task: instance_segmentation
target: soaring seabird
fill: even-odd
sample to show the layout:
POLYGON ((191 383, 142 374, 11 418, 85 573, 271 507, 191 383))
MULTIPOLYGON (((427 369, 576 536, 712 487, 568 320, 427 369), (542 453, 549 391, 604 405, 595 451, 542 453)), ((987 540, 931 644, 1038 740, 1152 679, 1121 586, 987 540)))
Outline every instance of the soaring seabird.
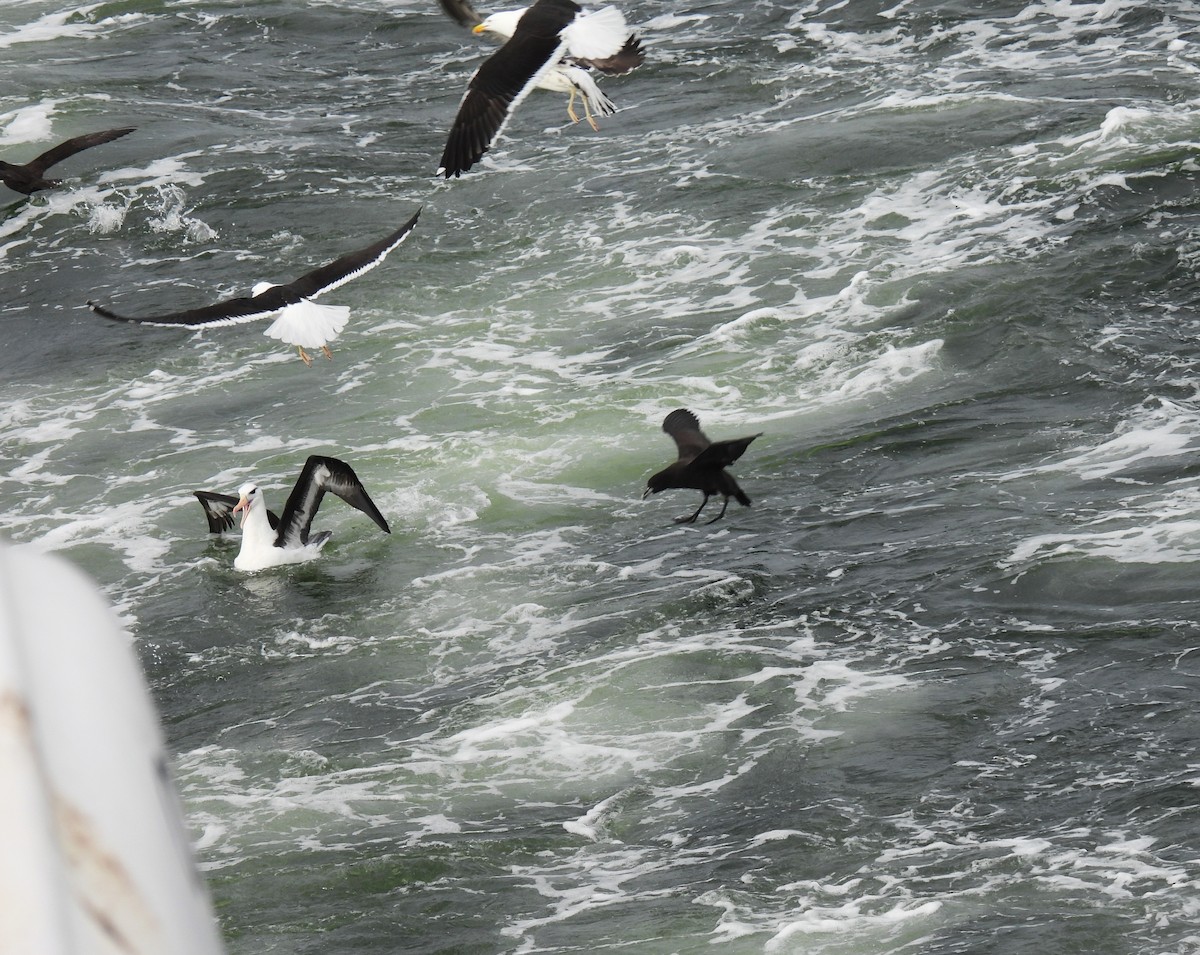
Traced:
POLYGON ((86 134, 70 139, 48 150, 24 165, 0 161, 0 181, 13 190, 28 195, 37 191, 58 186, 62 180, 45 178, 44 173, 52 166, 85 149, 111 141, 134 131, 135 127, 113 129, 86 134))
POLYGON ((742 506, 750 506, 751 500, 741 489, 733 477, 723 469, 739 459, 752 441, 763 433, 732 440, 711 442, 701 430, 697 417, 688 409, 677 409, 665 417, 661 428, 675 440, 678 450, 678 460, 649 478, 643 498, 670 488, 693 488, 701 491, 705 495, 698 509, 689 516, 675 519, 677 523, 694 523, 712 495, 721 494, 725 498, 720 514, 706 523, 712 523, 724 516, 730 496, 735 497, 742 506))
POLYGON ((327 530, 310 536, 311 525, 326 491, 330 491, 369 516, 386 533, 391 533, 388 525, 350 465, 336 458, 313 455, 308 458, 287 500, 281 518, 267 509, 262 491, 255 483, 246 483, 239 488, 239 497, 204 491, 193 492, 204 508, 210 532, 219 533, 232 528, 235 514, 241 513, 242 537, 240 551, 234 562, 235 568, 246 572, 315 559, 332 534, 327 530))
POLYGON ((601 92, 589 69, 611 74, 627 73, 645 60, 640 40, 628 31, 623 14, 611 6, 589 13, 572 0, 539 0, 529 7, 480 17, 468 0, 439 0, 446 13, 478 34, 492 32, 508 41, 481 66, 470 81, 448 138, 438 171, 448 179, 470 169, 490 147, 506 125, 516 107, 534 87, 569 93, 568 113, 573 121, 579 122, 573 106, 576 95, 581 96, 588 123, 597 129, 592 112, 608 115, 616 111, 612 102, 601 92))
POLYGON ((335 289, 379 265, 408 235, 415 226, 420 213, 419 209, 401 228, 366 248, 345 255, 286 284, 257 283, 253 288, 251 295, 232 298, 201 308, 146 317, 130 317, 117 314, 91 301, 87 303, 92 310, 109 319, 140 324, 194 329, 212 326, 232 325, 277 316, 263 334, 296 346, 301 359, 309 366, 312 361, 305 348, 321 348, 328 359, 333 356, 327 344, 341 332, 349 317, 349 307, 324 305, 314 301, 318 296, 335 289))

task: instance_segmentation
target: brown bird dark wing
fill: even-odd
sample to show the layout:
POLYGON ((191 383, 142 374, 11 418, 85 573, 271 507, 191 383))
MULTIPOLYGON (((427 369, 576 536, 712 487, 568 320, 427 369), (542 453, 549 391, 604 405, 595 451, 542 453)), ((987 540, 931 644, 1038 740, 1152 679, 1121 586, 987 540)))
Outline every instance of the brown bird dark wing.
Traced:
POLYGON ((65 141, 43 153, 28 163, 26 167, 30 172, 40 176, 45 170, 80 151, 108 142, 134 131, 135 127, 113 129, 86 134, 65 141))
POLYGON ((751 442, 763 433, 741 438, 714 442, 700 452, 691 462, 691 466, 724 467, 731 465, 741 457, 751 442))
POLYGON ((444 13, 455 21, 460 26, 467 28, 473 28, 482 22, 482 18, 468 0, 438 0, 444 13))
POLYGON ((687 409, 677 409, 666 416, 661 429, 675 440, 678 450, 680 460, 690 460, 709 446, 710 442, 701 430, 697 417, 687 409))

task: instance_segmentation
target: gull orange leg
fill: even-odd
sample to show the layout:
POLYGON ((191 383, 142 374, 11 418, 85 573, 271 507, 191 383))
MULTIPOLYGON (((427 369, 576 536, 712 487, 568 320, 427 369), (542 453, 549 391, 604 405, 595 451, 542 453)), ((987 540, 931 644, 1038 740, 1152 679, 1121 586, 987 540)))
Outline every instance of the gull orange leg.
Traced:
MULTIPOLYGON (((572 86, 569 93, 569 100, 567 108, 568 115, 574 123, 579 123, 579 118, 573 107, 573 103, 576 96, 576 90, 574 86, 572 86)), ((584 100, 585 112, 587 108, 586 97, 580 96, 584 100)))
POLYGON ((333 355, 331 349, 326 345, 321 345, 322 351, 327 360, 333 360, 333 355))
POLYGON ((302 346, 297 346, 300 359, 304 362, 306 366, 311 367, 312 363, 312 358, 307 354, 302 346))

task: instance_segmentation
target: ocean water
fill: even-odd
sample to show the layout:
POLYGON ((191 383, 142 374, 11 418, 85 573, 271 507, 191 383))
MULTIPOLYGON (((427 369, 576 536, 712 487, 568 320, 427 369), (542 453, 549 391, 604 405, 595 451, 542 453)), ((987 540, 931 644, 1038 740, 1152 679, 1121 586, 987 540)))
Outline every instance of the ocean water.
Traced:
POLYGON ((6 0, 0 7, 0 157, 20 162, 79 132, 132 124, 137 132, 63 162, 64 187, 27 199, 5 192, 0 221, 0 534, 71 558, 98 581, 128 627, 160 711, 197 851, 230 953, 1128 953, 1200 952, 1199 598, 1200 396, 1196 371, 1200 256, 1200 3, 1060 0, 621 3, 648 49, 642 69, 601 83, 621 109, 595 132, 570 122, 558 94, 533 92, 482 165, 452 183, 433 175, 464 85, 490 47, 444 18, 434 0, 6 0), (418 229, 382 266, 329 296, 354 310, 330 360, 307 367, 255 325, 198 332, 108 324, 85 308, 90 298, 135 315, 190 307, 296 275, 391 231, 420 207, 418 229), (308 453, 336 454, 353 464, 394 532, 328 497, 316 524, 335 533, 320 561, 246 576, 231 568, 238 541, 211 539, 191 491, 258 481, 278 508, 308 453), (640 500, 646 477, 675 455, 661 418, 688 406, 714 439, 763 432, 732 470, 754 502, 707 527, 672 523, 699 503, 690 490, 640 500))

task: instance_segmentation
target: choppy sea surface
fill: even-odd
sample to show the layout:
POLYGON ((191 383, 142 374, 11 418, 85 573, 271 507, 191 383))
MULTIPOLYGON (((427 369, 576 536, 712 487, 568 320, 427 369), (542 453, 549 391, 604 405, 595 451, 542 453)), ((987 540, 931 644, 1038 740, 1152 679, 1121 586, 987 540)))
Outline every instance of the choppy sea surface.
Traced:
POLYGON ((1186 0, 622 2, 649 53, 643 69, 602 83, 621 109, 595 132, 570 122, 559 94, 532 93, 482 165, 449 184, 432 175, 466 82, 491 47, 445 19, 433 0, 6 0, 0 7, 0 158, 20 162, 77 133, 129 124, 137 132, 63 162, 61 189, 0 204, 0 534, 67 556, 97 580, 129 629, 159 708, 196 847, 230 953, 1135 953, 1200 952, 1200 627, 1200 396, 1197 373, 1200 283, 1200 4, 1186 0), (108 324, 85 308, 89 298, 133 314, 191 307, 294 276, 393 230, 420 207, 418 230, 382 266, 335 293, 354 312, 344 334, 310 369, 254 325, 197 332, 108 324), (392 525, 390 537, 330 496, 316 524, 335 533, 320 562, 246 575, 232 570, 238 540, 211 539, 191 492, 259 481, 277 508, 310 452, 349 460, 392 525), (675 456, 660 421, 674 407, 690 407, 714 439, 763 432, 733 469, 754 503, 707 527, 673 524, 699 502, 691 490, 640 500, 646 477, 675 456))

